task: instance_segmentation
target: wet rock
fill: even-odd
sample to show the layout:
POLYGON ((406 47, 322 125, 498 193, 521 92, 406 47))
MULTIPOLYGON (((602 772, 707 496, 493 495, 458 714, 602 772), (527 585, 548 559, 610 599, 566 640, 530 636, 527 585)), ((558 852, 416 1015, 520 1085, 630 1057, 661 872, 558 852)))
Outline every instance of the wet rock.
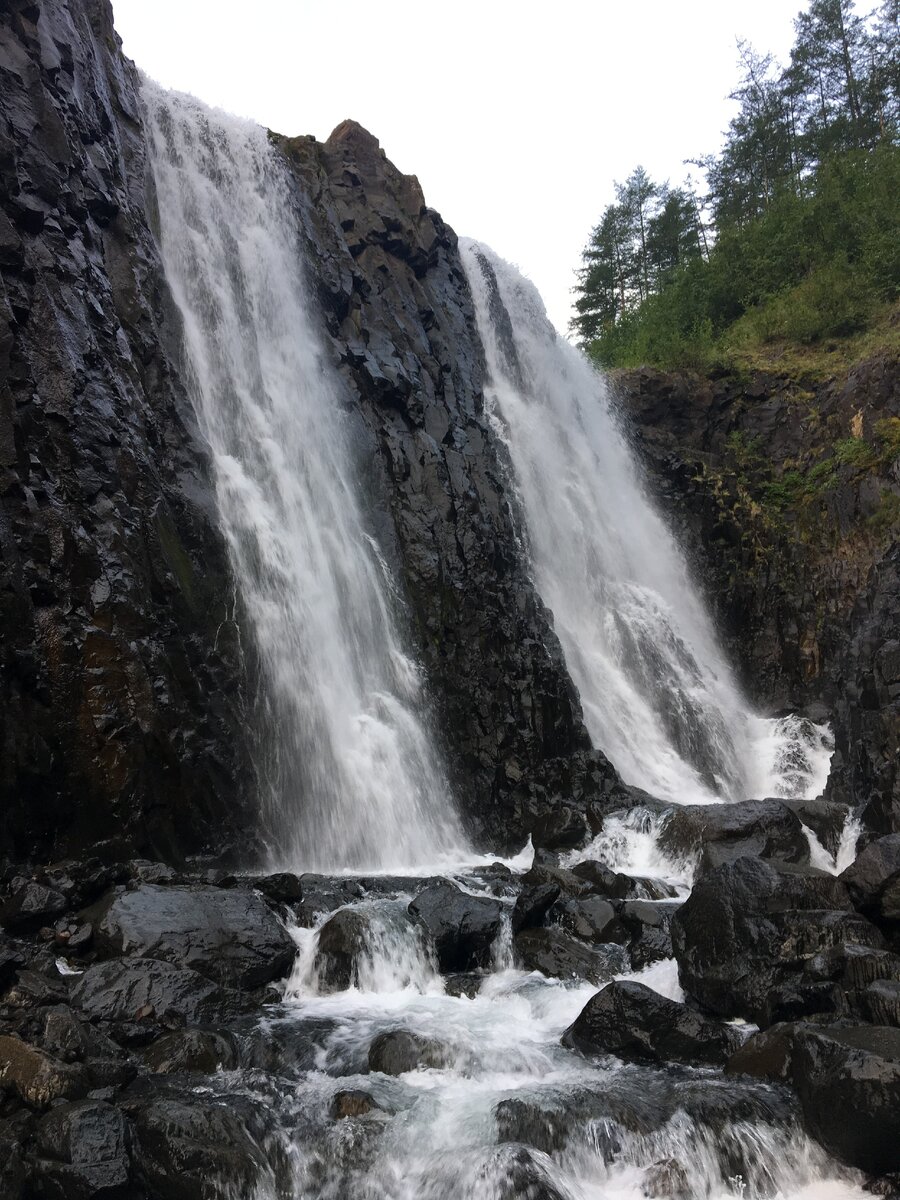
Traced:
POLYGON ((512 1144, 507 1144, 491 1151, 480 1172, 482 1186, 499 1200, 517 1200, 523 1196, 531 1200, 565 1200, 565 1195, 553 1181, 545 1165, 529 1147, 512 1144))
POLYGON ((534 847, 556 850, 572 849, 584 845, 590 836, 590 829, 584 811, 565 805, 560 805, 539 818, 534 824, 531 831, 534 847))
POLYGON ((748 801, 728 804, 675 806, 665 821, 659 835, 660 846, 671 855, 686 859, 698 857, 701 871, 707 871, 743 856, 757 857, 794 863, 809 862, 809 846, 797 814, 778 800, 748 801))
POLYGON ((437 1040, 403 1030, 392 1030, 379 1034, 370 1045, 368 1055, 369 1070, 389 1075, 398 1075, 421 1068, 444 1068, 453 1058, 447 1046, 437 1040))
POLYGON ((221 1194, 251 1195, 259 1179, 276 1176, 282 1167, 278 1160, 277 1145, 263 1150, 270 1130, 270 1117, 262 1101, 252 1101, 238 1092, 225 1095, 198 1092, 153 1079, 152 1085, 135 1086, 132 1094, 123 1104, 135 1130, 135 1165, 149 1184, 152 1195, 159 1200, 220 1200, 221 1194))
POLYGON ((25 959, 22 952, 4 935, 0 932, 0 992, 14 979, 18 969, 24 965, 25 959))
POLYGON ((566 898, 555 902, 548 915, 550 921, 574 936, 590 943, 623 943, 629 940, 628 932, 619 919, 617 910, 609 901, 598 896, 589 896, 581 898, 566 898))
POLYGON ((64 1063, 42 1050, 16 1037, 0 1035, 0 1084, 14 1089, 24 1102, 36 1108, 45 1108, 58 1099, 76 1099, 85 1095, 90 1085, 88 1074, 82 1065, 64 1063))
POLYGON ((624 898, 632 894, 634 882, 629 876, 613 871, 604 864, 594 860, 585 860, 572 867, 571 874, 589 885, 594 892, 609 898, 624 898))
POLYGON ((303 1017, 293 1013, 285 1017, 269 1016, 261 1019, 257 1016, 246 1018, 232 1026, 238 1045, 240 1066, 292 1078, 314 1069, 322 1069, 334 1074, 359 1074, 366 1070, 366 1049, 358 1051, 354 1045, 344 1057, 344 1046, 339 1046, 338 1062, 328 1061, 334 1048, 332 1036, 339 1025, 339 1020, 325 1017, 303 1017))
POLYGON ((300 877, 290 872, 282 872, 266 876, 257 877, 253 881, 253 886, 271 901, 287 906, 298 904, 303 900, 303 889, 300 877))
POLYGON ((353 1118, 363 1116, 373 1111, 378 1111, 380 1107, 369 1092, 359 1089, 351 1089, 336 1092, 333 1097, 329 1109, 330 1115, 335 1119, 353 1118))
POLYGON ((848 819, 852 814, 852 809, 847 804, 830 801, 819 798, 812 800, 783 799, 779 802, 794 812, 805 826, 810 829, 824 848, 832 855, 836 855, 839 849, 848 819))
POLYGON ((592 998, 563 1036, 563 1044, 587 1054, 611 1054, 629 1061, 646 1062, 679 1062, 688 1064, 721 1065, 738 1047, 741 1038, 730 1027, 701 1017, 686 1006, 669 1000, 640 983, 613 981, 592 998))
POLYGON ((854 905, 862 912, 878 921, 900 921, 900 832, 873 841, 864 849, 851 866, 844 871, 840 877, 847 887, 854 905))
POLYGON ((693 1194, 686 1169, 678 1160, 670 1158, 652 1164, 646 1171, 642 1184, 642 1191, 645 1196, 654 1200, 693 1200, 693 1194))
POLYGON ((887 1026, 900 1027, 900 983, 895 980, 876 980, 867 986, 859 1004, 862 1014, 874 1024, 887 1026))
POLYGON ((434 947, 441 973, 462 972, 489 965, 492 946, 502 927, 502 906, 497 900, 468 895, 454 884, 445 880, 428 887, 418 894, 410 904, 408 911, 414 919, 428 934, 434 947))
POLYGON ((338 910, 322 927, 319 933, 315 964, 320 986, 326 991, 342 991, 357 983, 360 959, 370 948, 373 934, 370 913, 360 908, 344 908, 338 910))
POLYGON ((590 946, 556 928, 523 930, 513 938, 516 958, 525 970, 537 971, 551 978, 568 979, 582 979, 598 985, 629 969, 630 961, 624 947, 614 944, 599 944, 590 946))
POLYGON ((6 1200, 23 1200, 30 1172, 24 1158, 21 1144, 15 1137, 11 1130, 4 1129, 0 1123, 0 1195, 6 1200))
POLYGON ((148 1067, 157 1074, 171 1074, 183 1072, 194 1072, 208 1074, 221 1070, 231 1070, 237 1067, 239 1058, 236 1040, 228 1031, 191 1028, 165 1034, 150 1045, 144 1053, 144 1059, 148 1067))
POLYGON ((838 985, 821 982, 803 974, 806 964, 817 954, 845 942, 883 949, 885 942, 875 927, 851 911, 848 893, 842 881, 810 869, 743 858, 712 871, 697 882, 687 902, 673 915, 671 931, 682 986, 708 1010, 724 1016, 741 1016, 763 1025, 816 1012, 831 1011, 841 1003, 838 985))
POLYGON ((70 1200, 88 1200, 95 1197, 111 1200, 127 1200, 136 1192, 132 1181, 127 1122, 120 1111, 108 1103, 87 1100, 58 1108, 43 1118, 37 1128, 35 1140, 40 1157, 36 1172, 44 1193, 70 1200))
POLYGON ((119 1046, 101 1031, 79 1020, 70 1008, 62 1006, 49 1010, 45 1018, 42 1042, 43 1048, 64 1062, 79 1062, 85 1065, 91 1089, 102 1087, 123 1087, 135 1076, 136 1068, 119 1046))
POLYGON ((800 1099, 806 1125, 815 1137, 832 1153, 849 1164, 875 1175, 900 1170, 900 1030, 881 1027, 817 1028, 808 1025, 797 1033, 792 1062, 792 1079, 800 1099))
POLYGON ((195 971, 164 962, 148 959, 132 959, 97 964, 88 968, 77 981, 71 992, 72 1004, 83 1011, 89 1019, 125 1022, 139 1020, 173 1018, 179 1023, 199 1024, 214 1019, 229 1007, 229 994, 195 971))
MULTIPOLYGON (((65 1003, 68 998, 67 978, 51 978, 40 970, 22 969, 17 974, 15 980, 7 990, 4 996, 5 1003, 15 1008, 30 1008, 65 1003)), ((55 951, 49 956, 50 962, 54 962, 56 955, 55 951)))
POLYGON ((226 890, 210 887, 163 886, 143 884, 132 889, 109 895, 84 914, 94 927, 94 943, 100 954, 158 959, 188 967, 218 983, 251 989, 281 977, 289 970, 297 951, 288 933, 268 907, 255 894, 239 889, 226 890))
POLYGON ((513 933, 540 925, 551 906, 560 895, 560 886, 553 881, 524 886, 517 897, 513 910, 511 921, 513 933))
POLYGON ((32 879, 21 883, 13 892, 0 911, 0 925, 9 930, 20 932, 35 932, 42 926, 53 923, 68 907, 66 898, 58 891, 32 879))
POLYGON ((792 1023, 776 1023, 767 1029, 753 1033, 730 1057, 725 1066, 726 1075, 745 1075, 784 1082, 790 1082, 793 1047, 798 1026, 792 1023))
POLYGON ((643 900, 630 900, 622 903, 618 911, 619 919, 627 934, 629 955, 634 969, 638 970, 652 963, 672 957, 671 921, 679 906, 675 903, 659 902, 654 903, 643 900))
POLYGON ((475 997, 479 992, 487 974, 480 972, 470 972, 449 975, 444 977, 445 991, 447 995, 458 997, 464 996, 470 999, 475 997))

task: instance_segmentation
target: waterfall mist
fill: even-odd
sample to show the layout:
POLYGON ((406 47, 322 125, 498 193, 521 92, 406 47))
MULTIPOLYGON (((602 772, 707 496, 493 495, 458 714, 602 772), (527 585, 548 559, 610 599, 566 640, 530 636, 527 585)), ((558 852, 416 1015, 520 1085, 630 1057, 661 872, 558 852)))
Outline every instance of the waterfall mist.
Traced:
POLYGON ((262 129, 145 82, 143 94, 159 214, 161 250, 168 282, 181 315, 192 399, 211 450, 222 526, 263 669, 267 823, 278 863, 295 867, 376 869, 427 862, 462 851, 463 839, 428 724, 420 676, 399 635, 395 587, 364 516, 337 372, 327 355, 309 304, 297 238, 297 218, 281 163, 262 129))

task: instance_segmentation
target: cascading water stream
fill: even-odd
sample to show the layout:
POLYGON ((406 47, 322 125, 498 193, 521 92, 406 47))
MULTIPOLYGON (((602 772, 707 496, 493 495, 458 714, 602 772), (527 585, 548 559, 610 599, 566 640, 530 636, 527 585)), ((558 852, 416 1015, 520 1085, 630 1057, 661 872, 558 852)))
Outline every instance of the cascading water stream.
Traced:
POLYGON ((818 795, 827 777, 830 749, 827 732, 795 717, 769 722, 751 713, 732 675, 675 540, 644 492, 638 467, 617 420, 604 381, 577 350, 555 334, 535 287, 483 245, 463 240, 461 247, 488 361, 488 400, 498 435, 507 446, 524 515, 536 584, 553 617, 571 674, 580 692, 587 727, 596 745, 607 754, 625 780, 667 801, 697 803, 761 796, 803 797, 818 795))
POLYGON ((250 619, 266 681, 269 827, 281 863, 296 867, 379 869, 463 856, 464 842, 426 721, 419 673, 400 641, 390 578, 362 515, 349 419, 343 415, 340 384, 309 310, 297 237, 297 221, 284 171, 263 129, 146 82, 143 91, 166 277, 182 317, 187 363, 197 415, 212 451, 220 515, 240 593, 250 619))

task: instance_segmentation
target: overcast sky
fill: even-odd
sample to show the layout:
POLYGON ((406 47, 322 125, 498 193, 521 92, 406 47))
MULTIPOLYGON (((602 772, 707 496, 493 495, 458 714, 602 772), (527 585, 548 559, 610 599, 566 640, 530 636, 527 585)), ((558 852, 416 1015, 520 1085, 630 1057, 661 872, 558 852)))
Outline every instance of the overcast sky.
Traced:
POLYGON ((737 80, 735 36, 786 59, 801 0, 544 0, 462 0, 440 5, 421 0, 254 0, 113 0, 117 26, 126 52, 154 79, 291 135, 311 133, 321 140, 346 116, 366 125, 401 170, 418 175, 427 199, 460 234, 478 238, 518 265, 540 288, 553 321, 564 332, 568 322, 573 276, 585 240, 620 180, 640 161, 656 180, 682 181, 684 159, 716 150, 734 106, 725 99, 737 80))

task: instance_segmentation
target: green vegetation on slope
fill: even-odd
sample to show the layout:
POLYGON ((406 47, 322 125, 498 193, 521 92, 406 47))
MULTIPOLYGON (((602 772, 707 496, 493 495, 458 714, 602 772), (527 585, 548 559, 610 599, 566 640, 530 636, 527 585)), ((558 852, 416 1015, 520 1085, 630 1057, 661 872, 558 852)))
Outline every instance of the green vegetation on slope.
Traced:
POLYGON ((865 22, 854 14, 852 0, 813 0, 808 12, 798 17, 790 67, 778 72, 771 59, 740 45, 745 75, 733 97, 741 103, 719 157, 702 160, 709 192, 701 206, 690 182, 676 189, 654 184, 640 166, 617 190, 617 202, 605 210, 582 256, 573 328, 592 357, 604 366, 708 367, 720 363, 753 366, 788 353, 814 374, 836 353, 852 359, 876 344, 897 343, 897 299, 900 294, 900 58, 897 0, 889 0, 865 22))

